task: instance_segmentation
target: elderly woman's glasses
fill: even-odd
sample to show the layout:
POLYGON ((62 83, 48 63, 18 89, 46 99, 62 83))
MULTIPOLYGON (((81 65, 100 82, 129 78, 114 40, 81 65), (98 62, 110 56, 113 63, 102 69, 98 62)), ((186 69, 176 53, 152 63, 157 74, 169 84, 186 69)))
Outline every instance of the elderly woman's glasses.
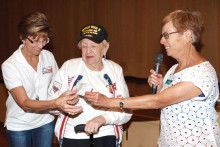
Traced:
POLYGON ((165 39, 169 39, 169 35, 176 33, 180 33, 177 31, 175 32, 167 33, 161 34, 161 38, 164 37, 165 39))
POLYGON ((49 38, 45 39, 42 41, 36 40, 32 40, 29 38, 27 38, 31 43, 36 45, 37 44, 38 45, 43 44, 41 45, 45 45, 49 43, 49 38))

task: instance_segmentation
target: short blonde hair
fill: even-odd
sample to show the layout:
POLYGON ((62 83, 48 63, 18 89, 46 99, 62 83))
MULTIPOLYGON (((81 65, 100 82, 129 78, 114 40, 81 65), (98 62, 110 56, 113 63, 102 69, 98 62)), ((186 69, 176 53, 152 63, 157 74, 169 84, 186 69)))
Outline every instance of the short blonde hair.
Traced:
POLYGON ((203 33, 204 29, 202 17, 200 12, 192 11, 175 10, 167 15, 162 21, 162 27, 167 23, 171 21, 178 32, 183 32, 187 30, 191 30, 192 32, 192 44, 195 45, 200 41, 202 33, 203 33))

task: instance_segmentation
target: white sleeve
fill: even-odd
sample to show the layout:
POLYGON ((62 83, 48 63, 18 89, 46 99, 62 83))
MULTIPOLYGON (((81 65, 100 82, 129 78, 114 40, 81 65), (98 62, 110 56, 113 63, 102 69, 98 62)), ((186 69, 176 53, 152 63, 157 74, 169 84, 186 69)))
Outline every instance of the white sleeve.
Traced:
MULTIPOLYGON (((55 68, 53 69, 57 71, 54 72, 54 74, 53 78, 49 86, 48 91, 48 100, 50 100, 58 98, 60 95, 66 91, 67 91, 67 89, 66 84, 67 86, 66 79, 67 79, 65 75, 66 75, 65 68, 65 63, 60 69, 59 71, 58 69, 58 67, 55 60, 54 66, 55 68)), ((57 115, 61 114, 59 110, 53 110, 49 112, 52 114, 57 115)))
POLYGON ((217 81, 216 75, 215 71, 210 68, 210 67, 203 65, 202 65, 195 68, 192 70, 188 71, 188 73, 184 76, 182 81, 189 82, 191 82, 203 92, 203 94, 202 95, 195 98, 193 99, 198 100, 204 100, 211 94, 214 85, 217 85, 216 81, 217 81))
POLYGON ((9 91, 14 88, 19 86, 23 86, 23 84, 21 74, 18 73, 20 73, 17 69, 16 71, 16 67, 13 66, 13 63, 11 64, 7 62, 6 62, 2 64, 2 73, 5 85, 6 85, 6 87, 9 91))
MULTIPOLYGON (((119 112, 113 111, 107 111, 106 113, 102 115, 105 119, 106 120, 106 124, 110 124, 121 125, 128 122, 131 119, 132 113, 119 112)), ((123 97, 124 98, 129 97, 129 93, 128 88, 123 75, 123 74, 121 66, 118 71, 118 75, 117 73, 119 79, 117 83, 116 84, 117 87, 116 94, 117 97, 115 98, 119 98, 123 97)))
POLYGON ((67 77, 66 74, 66 64, 64 64, 56 74, 53 78, 48 89, 48 99, 51 100, 57 98, 63 93, 67 91, 68 87, 68 78, 65 77, 67 77))
POLYGON ((121 125, 128 122, 131 118, 132 114, 131 113, 119 112, 111 112, 110 111, 106 112, 106 113, 102 115, 105 119, 106 121, 106 125, 110 124, 113 125, 113 124, 117 125, 121 125))

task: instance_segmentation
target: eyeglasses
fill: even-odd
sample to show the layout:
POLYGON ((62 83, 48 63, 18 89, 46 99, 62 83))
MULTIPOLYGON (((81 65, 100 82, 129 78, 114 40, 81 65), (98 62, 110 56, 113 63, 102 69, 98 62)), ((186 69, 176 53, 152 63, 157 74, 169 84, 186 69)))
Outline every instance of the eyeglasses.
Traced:
POLYGON ((42 41, 36 40, 32 40, 29 38, 27 38, 31 43, 37 45, 42 45, 40 44, 45 45, 49 43, 49 38, 45 39, 42 41))
POLYGON ((175 32, 167 33, 161 34, 161 38, 164 37, 165 39, 169 39, 169 35, 177 33, 180 33, 177 31, 175 32))

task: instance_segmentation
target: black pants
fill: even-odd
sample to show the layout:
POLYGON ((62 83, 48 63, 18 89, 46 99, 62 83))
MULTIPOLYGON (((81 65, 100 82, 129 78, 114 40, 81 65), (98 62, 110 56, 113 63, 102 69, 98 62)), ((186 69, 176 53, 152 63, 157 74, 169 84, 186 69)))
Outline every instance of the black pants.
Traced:
MULTIPOLYGON (((116 137, 114 136, 106 136, 102 137, 92 139, 94 140, 94 147, 116 147, 116 137)), ((73 139, 63 138, 63 140, 62 147, 90 147, 90 139, 73 139)))

